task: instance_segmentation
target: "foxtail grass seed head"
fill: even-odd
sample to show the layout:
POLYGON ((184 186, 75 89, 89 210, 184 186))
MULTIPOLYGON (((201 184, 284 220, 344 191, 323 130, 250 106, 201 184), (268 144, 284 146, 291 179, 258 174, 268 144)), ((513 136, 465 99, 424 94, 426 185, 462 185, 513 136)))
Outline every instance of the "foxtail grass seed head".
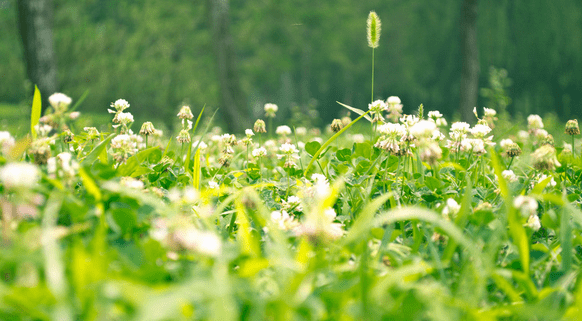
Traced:
POLYGON ((372 48, 376 48, 379 46, 379 42, 381 31, 381 22, 378 16, 375 11, 370 11, 367 21, 367 34, 368 46, 372 48))
POLYGON ((178 114, 176 115, 181 119, 186 119, 190 120, 194 117, 191 111, 190 107, 185 105, 186 106, 182 106, 178 114))
POLYGON ((336 133, 340 131, 344 126, 341 120, 339 119, 334 119, 332 122, 330 127, 333 132, 336 133))
POLYGON ((266 125, 264 121, 260 119, 257 119, 253 126, 254 132, 261 133, 266 133, 266 125))
POLYGON ((155 131, 155 129, 152 123, 150 122, 144 122, 140 130, 139 134, 146 136, 152 135, 155 131))
POLYGON ((574 120, 569 120, 566 124, 565 129, 565 133, 569 135, 579 135, 580 133, 580 131, 577 119, 572 119, 574 120))
POLYGON ((276 115, 277 110, 278 112, 278 107, 276 104, 270 103, 268 103, 264 105, 264 110, 266 114, 266 116, 270 118, 274 118, 276 115))

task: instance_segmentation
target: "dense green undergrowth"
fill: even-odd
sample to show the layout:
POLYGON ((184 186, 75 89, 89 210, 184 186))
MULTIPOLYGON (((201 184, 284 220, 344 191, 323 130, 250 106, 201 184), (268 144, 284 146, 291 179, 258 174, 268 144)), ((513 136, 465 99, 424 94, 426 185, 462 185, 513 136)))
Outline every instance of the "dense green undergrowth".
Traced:
POLYGON ((147 121, 136 134, 132 130, 133 118, 127 101, 120 99, 110 105, 111 131, 101 133, 96 127, 81 127, 71 99, 62 93, 50 96, 51 109, 41 118, 39 92, 35 92, 29 134, 14 138, 10 132, 0 132, 0 201, 2 216, 0 258, 0 320, 373 320, 576 320, 582 311, 582 285, 579 274, 582 251, 582 159, 577 120, 568 122, 560 141, 544 130, 544 119, 531 114, 523 128, 509 130, 493 109, 475 110, 475 123, 448 123, 437 110, 425 113, 422 104, 414 115, 403 115, 399 97, 373 101, 366 111, 342 104, 358 117, 334 120, 326 134, 315 128, 272 127, 278 105, 265 104, 266 121, 259 120, 239 137, 212 127, 213 116, 201 110, 196 118, 187 105, 177 113, 183 129, 169 138, 147 121), (364 133, 353 130, 357 121, 364 133))

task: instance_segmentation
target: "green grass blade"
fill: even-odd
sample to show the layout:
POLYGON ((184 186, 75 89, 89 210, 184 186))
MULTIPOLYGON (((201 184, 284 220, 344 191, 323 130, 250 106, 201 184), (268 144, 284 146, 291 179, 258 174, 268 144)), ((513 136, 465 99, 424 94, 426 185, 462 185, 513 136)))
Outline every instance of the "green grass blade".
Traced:
POLYGON ((37 86, 35 84, 35 88, 33 100, 31 114, 31 132, 33 139, 36 139, 37 135, 36 131, 34 127, 39 123, 39 121, 41 114, 42 105, 41 94, 37 86))

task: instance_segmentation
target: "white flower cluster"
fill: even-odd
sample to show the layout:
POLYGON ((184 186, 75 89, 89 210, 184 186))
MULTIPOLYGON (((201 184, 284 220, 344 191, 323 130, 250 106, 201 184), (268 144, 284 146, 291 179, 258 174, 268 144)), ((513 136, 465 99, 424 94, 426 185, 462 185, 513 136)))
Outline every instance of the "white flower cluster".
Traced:
POLYGON ((5 155, 9 153, 10 150, 15 143, 15 140, 8 131, 0 131, 0 153, 5 155))
POLYGON ((55 93, 48 97, 50 105, 54 108, 56 112, 63 112, 67 110, 68 106, 72 103, 72 99, 66 95, 62 93, 55 93))
POLYGON ((447 199, 444 207, 442 211, 442 214, 445 218, 450 219, 456 215, 459 211, 461 206, 454 200, 454 199, 451 198, 447 199))
POLYGON ((140 139, 141 137, 133 135, 124 134, 120 134, 111 140, 111 144, 112 152, 111 154, 114 158, 119 164, 125 162, 129 157, 137 152, 138 148, 137 139, 140 139))
POLYGON ((9 163, 4 166, 0 168, 0 180, 4 185, 8 189, 29 189, 35 186, 40 178, 40 172, 39 168, 35 165, 27 163, 9 163))
POLYGON ((49 158, 47 162, 47 170, 50 176, 56 179, 56 177, 60 178, 69 179, 74 177, 78 171, 79 165, 73 158, 72 154, 67 152, 63 152, 54 157, 49 158))
POLYGON ((276 134, 279 135, 284 136, 291 135, 292 133, 291 129, 289 126, 283 125, 282 126, 278 126, 276 129, 276 134))
POLYGON ((270 103, 268 103, 264 105, 264 110, 266 114, 267 117, 273 118, 275 117, 275 113, 278 111, 278 107, 276 104, 270 103))
POLYGON ((341 223, 334 222, 337 215, 334 209, 328 208, 323 210, 323 212, 316 211, 312 211, 307 214, 305 221, 295 228, 295 233, 299 236, 305 235, 306 236, 313 240, 334 240, 340 238, 344 233, 341 223))

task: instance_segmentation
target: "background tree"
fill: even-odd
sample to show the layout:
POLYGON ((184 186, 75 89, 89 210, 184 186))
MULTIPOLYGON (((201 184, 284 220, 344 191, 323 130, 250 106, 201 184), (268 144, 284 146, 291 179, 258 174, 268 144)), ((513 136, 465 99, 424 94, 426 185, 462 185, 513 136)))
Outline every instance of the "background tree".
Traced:
POLYGON ((241 132, 246 128, 251 127, 246 106, 246 100, 241 88, 236 68, 236 55, 229 29, 230 27, 229 0, 207 0, 214 52, 216 60, 217 72, 220 88, 220 107, 224 108, 224 113, 222 113, 229 131, 234 132, 241 132))
POLYGON ((46 105, 47 98, 53 93, 57 91, 57 72, 56 59, 53 44, 53 33, 52 29, 53 11, 53 0, 18 0, 18 13, 19 29, 21 36, 26 67, 27 75, 32 82, 37 85, 43 96, 44 105, 46 105))
POLYGON ((460 103, 459 108, 463 121, 468 122, 474 118, 472 110, 477 104, 480 67, 479 60, 479 50, 477 38, 477 23, 478 5, 477 0, 463 0, 461 9, 460 24, 462 64, 462 68, 460 86, 460 103))

